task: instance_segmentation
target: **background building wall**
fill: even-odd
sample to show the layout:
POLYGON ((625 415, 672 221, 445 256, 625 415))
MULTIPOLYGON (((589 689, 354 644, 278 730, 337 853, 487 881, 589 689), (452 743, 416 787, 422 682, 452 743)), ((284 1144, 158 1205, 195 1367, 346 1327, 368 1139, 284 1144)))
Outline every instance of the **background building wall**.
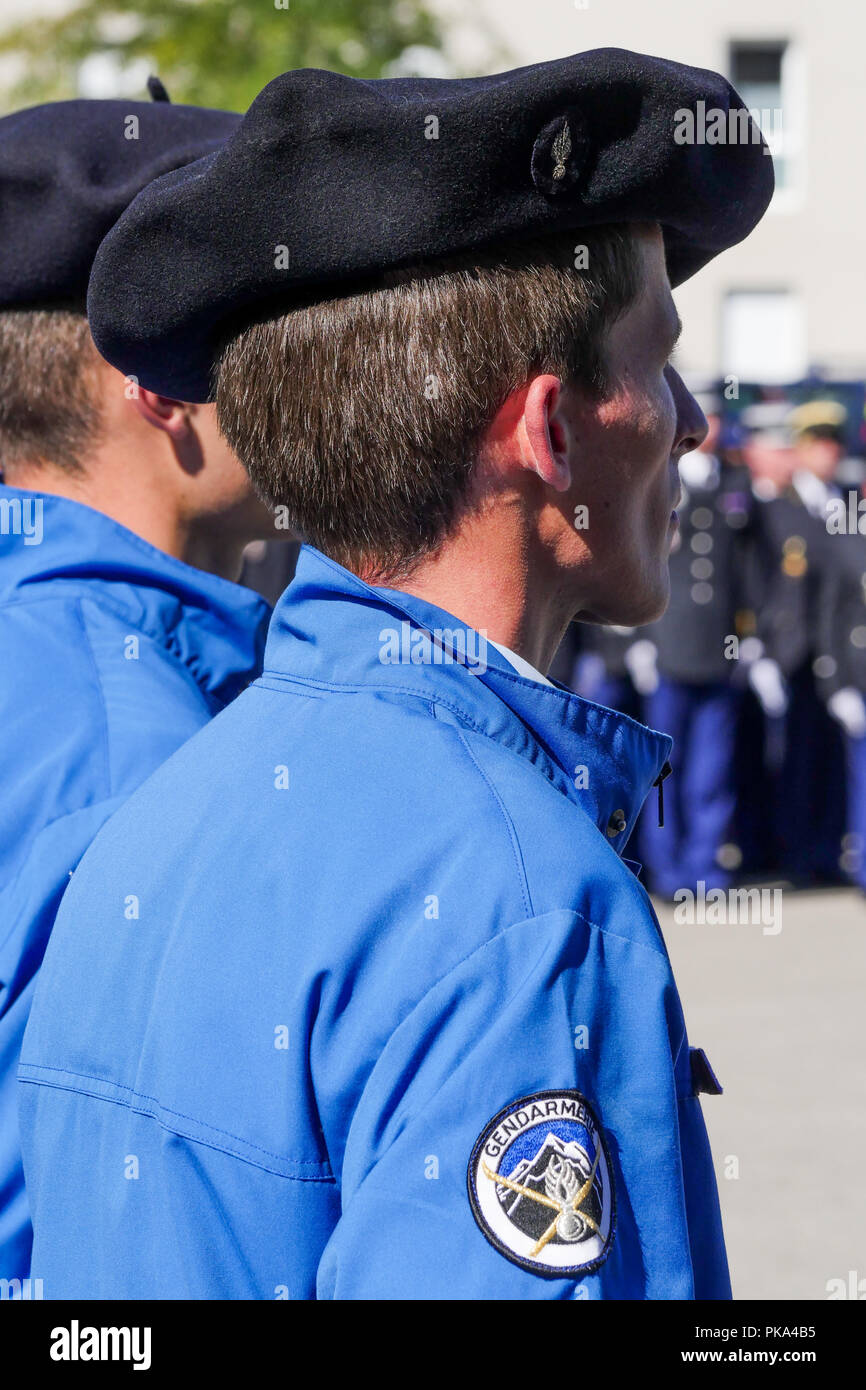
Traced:
MULTIPOLYGON (((860 116, 863 53, 866 48, 866 7, 843 0, 728 0, 724 7, 707 0, 667 0, 652 6, 644 0, 471 0, 429 0, 445 22, 448 71, 489 72, 603 46, 624 47, 730 73, 732 44, 775 42, 786 44, 781 109, 782 140, 790 185, 778 193, 764 221, 743 245, 722 256, 676 293, 685 326, 678 362, 692 374, 759 376, 765 381, 791 379, 815 367, 843 377, 866 375, 866 337, 862 311, 866 300, 866 180, 863 176, 864 144, 860 116)), ((63 10, 65 0, 0 0, 0 26, 63 10)), ((81 74, 82 95, 111 95, 112 69, 96 56, 81 74)))
POLYGON ((866 368, 866 186, 862 122, 863 53, 866 48, 866 8, 843 0, 728 0, 724 7, 707 0, 664 0, 660 5, 631 0, 474 0, 469 13, 460 0, 436 0, 436 7, 446 15, 455 63, 480 71, 545 60, 596 47, 625 47, 728 73, 731 42, 787 41, 785 90, 782 103, 782 136, 797 145, 794 187, 778 195, 761 225, 744 244, 718 258, 675 296, 686 326, 678 359, 684 368, 711 374, 736 369, 739 361, 764 360, 766 381, 775 370, 787 377, 795 361, 803 373, 811 366, 860 377, 866 368), (786 304, 741 300, 726 323, 725 295, 742 291, 786 293, 786 304))

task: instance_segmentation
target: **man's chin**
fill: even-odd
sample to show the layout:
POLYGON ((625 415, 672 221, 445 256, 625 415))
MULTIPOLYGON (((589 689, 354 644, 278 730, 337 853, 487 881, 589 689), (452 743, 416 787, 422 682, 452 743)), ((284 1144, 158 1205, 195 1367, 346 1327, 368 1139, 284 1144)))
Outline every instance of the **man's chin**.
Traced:
POLYGON ((644 626, 658 620, 666 611, 670 596, 670 584, 666 567, 663 578, 656 586, 636 584, 633 592, 611 594, 609 598, 605 596, 591 608, 580 609, 574 616, 573 621, 585 622, 611 626, 632 627, 644 626))

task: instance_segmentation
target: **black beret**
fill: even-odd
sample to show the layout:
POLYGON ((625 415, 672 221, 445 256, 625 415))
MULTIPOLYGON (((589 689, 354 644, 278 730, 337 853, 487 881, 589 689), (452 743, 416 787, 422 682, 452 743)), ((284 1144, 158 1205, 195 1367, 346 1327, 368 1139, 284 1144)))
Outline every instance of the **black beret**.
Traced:
POLYGON ((156 101, 74 100, 47 104, 15 112, 0 119, 0 308, 85 301, 92 260, 104 235, 139 192, 151 180, 216 150, 241 121, 238 114, 170 104, 160 83, 152 86, 156 101))
POLYGON ((655 221, 662 225, 671 280, 678 284, 755 227, 773 192, 773 165, 759 132, 745 114, 743 128, 727 116, 745 109, 728 81, 715 73, 616 49, 602 49, 485 78, 358 80, 323 70, 300 70, 281 75, 264 88, 223 150, 152 184, 138 197, 105 240, 94 263, 88 305, 92 331, 103 356, 153 390, 194 402, 209 399, 214 359, 226 329, 296 302, 325 299, 363 285, 382 272, 526 237, 612 222, 655 221), (693 113, 693 143, 678 141, 689 134, 677 112, 693 113))

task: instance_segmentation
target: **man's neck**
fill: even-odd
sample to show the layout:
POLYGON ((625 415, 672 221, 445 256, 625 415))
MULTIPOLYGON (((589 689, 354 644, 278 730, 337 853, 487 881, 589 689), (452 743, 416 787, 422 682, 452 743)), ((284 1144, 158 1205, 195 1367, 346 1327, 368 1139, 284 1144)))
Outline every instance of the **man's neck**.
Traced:
POLYGON ((433 557, 420 563, 407 579, 396 581, 390 586, 412 594, 448 612, 487 637, 515 653, 541 673, 547 673, 573 613, 543 573, 543 562, 531 563, 528 544, 508 529, 492 532, 481 524, 464 529, 433 557))
POLYGON ((174 501, 130 475, 105 477, 87 472, 67 472, 50 465, 24 463, 6 472, 5 481, 9 486, 66 498, 99 511, 158 549, 194 567, 230 580, 236 580, 240 574, 244 548, 249 537, 228 534, 209 517, 205 519, 185 516, 174 501))

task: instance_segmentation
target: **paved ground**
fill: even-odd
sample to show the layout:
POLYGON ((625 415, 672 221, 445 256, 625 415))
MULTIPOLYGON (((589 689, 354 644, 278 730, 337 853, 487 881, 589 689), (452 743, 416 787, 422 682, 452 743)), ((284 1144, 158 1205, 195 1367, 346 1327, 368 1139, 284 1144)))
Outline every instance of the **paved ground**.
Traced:
POLYGON ((860 1297, 866 1298, 866 900, 851 891, 798 892, 786 888, 781 897, 781 932, 765 935, 760 924, 677 925, 671 906, 656 904, 675 969, 692 1045, 703 1046, 725 1089, 724 1096, 702 1098, 716 1164, 735 1298, 826 1299, 829 1279, 849 1280, 849 1270, 864 1281, 860 1297), (727 1156, 738 1160, 739 1177, 725 1177, 727 1156))

